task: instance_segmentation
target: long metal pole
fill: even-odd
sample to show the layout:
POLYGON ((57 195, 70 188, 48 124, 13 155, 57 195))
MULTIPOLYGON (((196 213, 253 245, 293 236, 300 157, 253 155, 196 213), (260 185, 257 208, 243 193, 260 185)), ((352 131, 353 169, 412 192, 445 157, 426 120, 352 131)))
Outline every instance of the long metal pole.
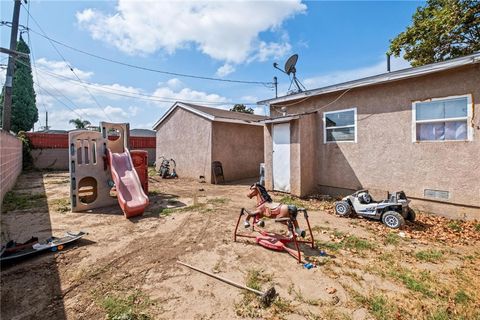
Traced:
POLYGON ((209 276, 238 288, 250 291, 258 295, 263 296, 264 292, 259 291, 249 287, 239 284, 227 279, 213 274, 185 263, 180 261, 176 261, 178 263, 189 268, 209 276))
MULTIPOLYGON (((4 93, 4 103, 2 115, 2 126, 5 131, 10 131, 11 125, 11 115, 12 97, 13 83, 14 69, 15 59, 14 55, 10 54, 9 56, 6 77, 4 93)), ((15 50, 17 45, 17 41, 19 21, 19 16, 20 10, 21 0, 15 0, 13 13, 11 34, 10 41, 10 50, 15 50)))

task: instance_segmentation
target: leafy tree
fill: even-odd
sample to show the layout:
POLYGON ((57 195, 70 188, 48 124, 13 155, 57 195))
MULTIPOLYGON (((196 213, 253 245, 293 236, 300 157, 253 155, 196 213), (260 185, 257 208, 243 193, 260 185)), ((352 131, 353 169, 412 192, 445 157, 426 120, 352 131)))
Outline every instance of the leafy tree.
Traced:
MULTIPOLYGON (((14 75, 13 80, 12 105, 11 114, 11 130, 16 133, 20 131, 28 131, 32 129, 34 125, 38 120, 38 110, 36 106, 36 95, 34 90, 32 73, 31 69, 30 58, 28 57, 20 56, 16 58, 14 75)), ((30 54, 30 49, 21 36, 20 37, 16 50, 23 53, 30 54)), ((3 90, 0 99, 0 115, 3 111, 3 90)))
POLYGON ((247 108, 245 105, 241 104, 235 104, 230 110, 230 111, 246 113, 251 114, 255 113, 253 112, 255 111, 251 108, 247 108))
POLYGON ((74 124, 77 130, 78 129, 83 129, 87 126, 91 124, 88 120, 82 120, 78 118, 74 119, 72 119, 68 122, 71 124, 74 124))
POLYGON ((435 62, 442 61, 470 54, 480 50, 480 1, 476 0, 427 0, 426 6, 417 8, 413 16, 413 24, 391 41, 390 46, 390 52, 398 57, 404 51, 404 58, 410 62, 413 66, 419 66, 435 62))

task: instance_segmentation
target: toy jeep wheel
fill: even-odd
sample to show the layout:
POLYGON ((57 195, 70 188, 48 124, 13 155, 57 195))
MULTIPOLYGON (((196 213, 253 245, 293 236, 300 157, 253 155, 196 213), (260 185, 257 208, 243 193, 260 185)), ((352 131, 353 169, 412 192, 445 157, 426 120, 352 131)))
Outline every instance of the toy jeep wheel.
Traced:
POLYGON ((351 207, 349 203, 345 201, 339 201, 335 203, 335 211, 337 215, 344 217, 348 217, 351 213, 351 207))
POLYGON ((400 227, 405 224, 405 222, 403 216, 397 212, 393 211, 388 211, 382 215, 382 222, 387 226, 391 228, 396 229, 400 227))
POLYGON ((409 207, 407 218, 408 221, 413 222, 414 222, 416 218, 416 214, 414 210, 410 208, 409 207))

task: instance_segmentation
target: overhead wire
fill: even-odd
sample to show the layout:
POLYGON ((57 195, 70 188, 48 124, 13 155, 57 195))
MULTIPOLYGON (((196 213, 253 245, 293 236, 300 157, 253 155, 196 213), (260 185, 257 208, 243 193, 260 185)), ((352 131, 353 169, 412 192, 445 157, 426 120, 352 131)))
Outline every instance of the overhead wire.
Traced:
MULTIPOLYGON (((55 45, 51 40, 49 40, 50 43, 57 53, 62 59, 70 70, 75 76, 78 80, 82 80, 80 78, 74 70, 74 69, 71 65, 61 53, 55 45)), ((111 119, 100 104, 93 94, 89 91, 87 87, 84 87, 85 89, 93 100, 97 105, 109 121, 113 121, 111 119)), ((46 34, 46 33, 40 25, 36 20, 31 14, 28 8, 26 7, 22 4, 23 8, 26 10, 28 15, 37 26, 46 38, 50 39, 46 34)))
MULTIPOLYGON (((139 92, 131 92, 119 89, 111 88, 106 88, 102 85, 93 83, 83 80, 72 79, 72 78, 52 72, 45 70, 41 68, 37 67, 38 71, 47 74, 51 76, 62 80, 66 80, 75 83, 82 83, 91 87, 89 88, 91 89, 103 92, 110 94, 136 99, 142 99, 151 101, 172 103, 173 102, 179 101, 179 99, 172 97, 164 97, 153 95, 146 94, 139 92)), ((218 105, 235 104, 234 102, 220 101, 216 102, 214 101, 198 100, 180 99, 185 102, 204 104, 213 105, 218 105)), ((235 102, 239 104, 250 105, 256 105, 255 103, 243 102, 235 102)))
POLYGON ((74 113, 82 120, 87 120, 92 123, 91 119, 89 119, 83 116, 69 106, 61 100, 57 98, 57 97, 41 86, 37 84, 38 87, 48 95, 55 99, 56 100, 64 106, 74 113))
POLYGON ((49 37, 45 34, 38 33, 36 30, 29 29, 34 33, 50 41, 67 48, 80 53, 99 59, 105 61, 124 66, 141 70, 174 76, 180 77, 184 77, 196 79, 214 81, 246 84, 263 85, 269 88, 272 88, 274 84, 273 82, 265 81, 251 81, 245 80, 227 79, 211 77, 180 73, 156 69, 132 64, 108 58, 80 49, 74 47, 49 37))

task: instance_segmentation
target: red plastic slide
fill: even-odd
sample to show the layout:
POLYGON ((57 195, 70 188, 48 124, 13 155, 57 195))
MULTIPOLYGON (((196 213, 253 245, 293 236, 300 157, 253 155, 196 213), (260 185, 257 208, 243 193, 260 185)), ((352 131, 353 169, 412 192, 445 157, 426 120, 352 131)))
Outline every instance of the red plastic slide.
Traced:
POLYGON ((142 188, 141 183, 133 165, 130 153, 127 148, 124 153, 112 153, 110 149, 108 149, 108 156, 112 177, 116 187, 117 193, 117 198, 120 206, 126 217, 129 218, 143 214, 144 210, 149 205, 149 200, 142 188))

